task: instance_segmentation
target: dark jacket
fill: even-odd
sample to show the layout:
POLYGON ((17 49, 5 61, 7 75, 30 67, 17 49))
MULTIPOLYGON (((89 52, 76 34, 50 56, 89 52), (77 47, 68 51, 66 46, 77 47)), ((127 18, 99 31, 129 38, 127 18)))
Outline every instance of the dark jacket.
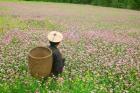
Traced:
POLYGON ((63 59, 61 54, 58 48, 54 46, 50 46, 48 47, 52 50, 53 62, 52 67, 52 71, 51 71, 53 75, 57 76, 62 73, 64 65, 64 59, 63 59))

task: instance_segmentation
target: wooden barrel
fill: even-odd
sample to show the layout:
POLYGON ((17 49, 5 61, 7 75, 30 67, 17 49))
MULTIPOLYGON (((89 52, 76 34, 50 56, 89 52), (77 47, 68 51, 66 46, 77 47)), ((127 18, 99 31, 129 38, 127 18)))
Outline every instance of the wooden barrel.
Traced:
POLYGON ((29 52, 28 61, 29 70, 31 75, 36 78, 41 78, 49 76, 52 68, 52 52, 49 48, 41 47, 37 47, 33 49, 29 52))

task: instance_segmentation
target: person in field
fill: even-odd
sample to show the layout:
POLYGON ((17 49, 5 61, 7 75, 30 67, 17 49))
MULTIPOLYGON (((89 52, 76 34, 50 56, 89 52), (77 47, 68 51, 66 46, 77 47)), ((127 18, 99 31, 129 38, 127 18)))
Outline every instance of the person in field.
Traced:
POLYGON ((52 51, 53 61, 52 68, 52 72, 51 70, 52 76, 53 74, 56 78, 57 77, 63 72, 64 64, 65 59, 61 57, 63 56, 62 55, 59 50, 58 47, 60 43, 63 39, 63 35, 59 32, 55 31, 53 31, 49 33, 47 38, 48 38, 50 44, 49 47, 52 51))

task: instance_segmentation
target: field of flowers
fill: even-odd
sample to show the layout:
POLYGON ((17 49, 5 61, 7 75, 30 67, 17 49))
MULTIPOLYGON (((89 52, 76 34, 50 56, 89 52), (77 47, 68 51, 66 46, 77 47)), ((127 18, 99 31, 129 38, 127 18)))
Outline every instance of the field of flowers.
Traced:
POLYGON ((139 93, 140 91, 140 11, 134 11, 130 10, 101 7, 86 5, 55 3, 29 2, 25 2, 0 2, 0 93, 139 93), (62 75, 64 79, 63 81, 55 81, 50 77, 47 82, 43 83, 30 76, 28 69, 28 62, 27 58, 29 51, 33 48, 37 46, 48 46, 47 33, 54 30, 59 31, 64 35, 64 39, 59 47, 63 55, 66 59, 66 64, 65 69, 62 75))

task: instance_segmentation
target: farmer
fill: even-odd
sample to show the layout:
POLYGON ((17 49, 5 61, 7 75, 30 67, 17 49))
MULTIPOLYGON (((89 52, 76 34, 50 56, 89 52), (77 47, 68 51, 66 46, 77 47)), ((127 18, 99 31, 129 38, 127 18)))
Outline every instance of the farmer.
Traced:
POLYGON ((63 58, 62 57, 62 56, 58 48, 58 46, 62 40, 63 38, 63 36, 60 32, 54 31, 53 31, 48 34, 48 38, 50 45, 49 47, 52 51, 53 61, 52 68, 52 72, 51 70, 52 75, 54 75, 56 77, 60 76, 58 75, 61 74, 63 70, 64 64, 65 59, 63 58))

